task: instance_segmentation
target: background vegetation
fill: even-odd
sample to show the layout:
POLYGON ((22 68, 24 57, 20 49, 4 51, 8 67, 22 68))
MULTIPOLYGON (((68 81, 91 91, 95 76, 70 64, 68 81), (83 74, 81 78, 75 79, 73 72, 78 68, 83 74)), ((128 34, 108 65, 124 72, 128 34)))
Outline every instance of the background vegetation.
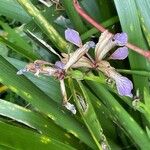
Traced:
MULTIPOLYGON (((98 149, 105 150, 110 149, 115 150, 128 149, 132 149, 150 150, 150 109, 149 76, 150 64, 148 60, 136 53, 130 50, 129 58, 124 61, 118 62, 112 61, 113 66, 134 82, 134 95, 136 95, 134 100, 127 97, 120 97, 116 92, 113 86, 106 84, 106 78, 96 76, 92 74, 88 74, 84 79, 80 80, 79 72, 75 71, 65 81, 68 95, 71 96, 71 102, 78 106, 78 95, 88 104, 88 109, 85 113, 77 106, 77 115, 73 115, 62 106, 62 98, 58 81, 51 77, 41 76, 38 78, 29 73, 22 76, 16 76, 17 70, 23 68, 28 62, 32 62, 37 59, 42 59, 53 63, 60 58, 50 52, 47 47, 34 37, 30 35, 28 31, 32 32, 39 38, 45 41, 58 52, 66 52, 76 50, 73 46, 66 42, 64 38, 64 32, 67 27, 73 28, 79 32, 84 43, 92 38, 96 43, 101 33, 94 28, 87 22, 78 15, 73 6, 72 0, 60 0, 63 10, 59 10, 60 6, 56 3, 49 7, 36 0, 1 0, 0 4, 0 94, 1 98, 0 103, 0 149, 8 150, 21 149, 25 150, 58 149, 64 150, 73 149, 98 149)), ((149 49, 150 43, 150 4, 149 0, 80 0, 81 5, 89 15, 93 17, 97 22, 101 22, 107 29, 114 33, 125 31, 128 35, 129 41, 144 49, 149 49)))

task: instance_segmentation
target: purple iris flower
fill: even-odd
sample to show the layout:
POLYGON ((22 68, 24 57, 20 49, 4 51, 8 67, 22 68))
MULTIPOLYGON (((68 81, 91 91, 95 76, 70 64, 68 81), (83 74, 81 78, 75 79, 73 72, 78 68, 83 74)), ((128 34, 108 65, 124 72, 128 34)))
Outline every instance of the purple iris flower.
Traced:
POLYGON ((121 47, 116 50, 109 58, 110 59, 112 59, 117 60, 115 59, 121 60, 125 59, 128 55, 128 48, 124 46, 125 47, 121 47))
POLYGON ((82 45, 82 42, 78 32, 72 29, 69 28, 65 30, 65 36, 66 40, 70 42, 79 47, 83 46, 82 45))
POLYGON ((55 67, 58 69, 63 69, 65 65, 64 63, 60 61, 56 61, 55 63, 55 67))
POLYGON ((117 46, 125 46, 126 45, 128 41, 128 37, 126 33, 122 32, 123 33, 118 33, 114 35, 113 39, 117 46))
POLYGON ((124 96, 128 96, 132 98, 133 96, 131 92, 133 88, 133 84, 132 83, 128 78, 123 76, 119 74, 116 78, 115 76, 115 80, 117 89, 119 95, 124 96))

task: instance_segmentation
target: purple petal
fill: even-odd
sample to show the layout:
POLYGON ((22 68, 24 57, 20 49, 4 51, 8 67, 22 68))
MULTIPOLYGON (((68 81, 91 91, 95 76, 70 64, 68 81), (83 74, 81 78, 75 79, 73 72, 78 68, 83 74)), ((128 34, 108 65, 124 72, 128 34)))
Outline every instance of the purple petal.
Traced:
POLYGON ((125 59, 128 55, 128 48, 126 47, 121 47, 117 49, 109 58, 110 59, 117 60, 115 59, 121 60, 125 59))
POLYGON ((60 61, 56 61, 55 66, 57 69, 63 69, 65 65, 64 63, 60 61))
POLYGON ((20 69, 17 73, 17 75, 21 75, 25 73, 26 72, 28 72, 27 68, 22 68, 24 69, 20 69))
POLYGON ((82 42, 78 32, 72 29, 69 28, 65 30, 65 36, 66 40, 70 42, 79 47, 83 46, 82 45, 82 42))
POLYGON ((127 34, 125 33, 118 33, 114 35, 113 39, 117 46, 125 46, 127 44, 128 38, 127 34))
POLYGON ((89 48, 95 48, 95 43, 93 41, 89 41, 88 44, 89 48))
POLYGON ((119 75, 116 79, 115 82, 116 80, 116 84, 119 95, 124 96, 134 97, 133 96, 131 92, 133 88, 133 85, 131 81, 127 78, 123 76, 119 75))

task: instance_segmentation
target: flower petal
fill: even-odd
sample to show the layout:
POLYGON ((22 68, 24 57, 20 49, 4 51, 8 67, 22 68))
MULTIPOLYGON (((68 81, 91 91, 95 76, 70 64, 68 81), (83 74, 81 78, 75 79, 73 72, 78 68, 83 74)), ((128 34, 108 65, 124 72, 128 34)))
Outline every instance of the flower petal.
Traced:
POLYGON ((121 47, 117 49, 109 58, 110 59, 117 60, 115 59, 121 60, 125 59, 128 55, 128 48, 126 47, 121 47))
POLYGON ((68 102, 64 105, 69 111, 70 111, 74 114, 76 114, 76 109, 74 105, 68 102))
POLYGON ((24 69, 20 69, 17 73, 17 75, 21 75, 25 73, 26 72, 28 72, 28 69, 26 68, 22 68, 24 69))
POLYGON ((72 54, 69 59, 65 66, 64 67, 65 72, 66 71, 73 65, 78 61, 79 61, 79 58, 80 60, 82 56, 88 52, 88 51, 91 47, 91 45, 92 47, 94 42, 90 41, 86 43, 80 48, 79 48, 73 53, 72 54))
POLYGON ((127 78, 123 76, 119 75, 117 75, 119 76, 115 79, 117 88, 119 95, 124 96, 134 97, 133 96, 131 92, 133 88, 133 85, 131 81, 127 78))
POLYGON ((117 46, 125 46, 127 44, 128 38, 127 34, 125 33, 118 33, 114 35, 113 39, 117 46))
POLYGON ((56 61, 55 66, 57 69, 63 69, 65 65, 64 63, 60 61, 56 61))
POLYGON ((78 32, 72 29, 69 28, 65 30, 65 36, 66 40, 70 42, 79 47, 83 46, 82 45, 82 42, 78 32))

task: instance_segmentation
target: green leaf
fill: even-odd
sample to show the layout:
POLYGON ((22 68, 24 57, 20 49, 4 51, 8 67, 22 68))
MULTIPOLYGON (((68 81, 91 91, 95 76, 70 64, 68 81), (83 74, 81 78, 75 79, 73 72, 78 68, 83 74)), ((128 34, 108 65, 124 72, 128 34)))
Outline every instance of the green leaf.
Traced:
POLYGON ((31 18, 21 7, 17 2, 16 0, 1 0, 0 5, 0 14, 9 18, 14 19, 23 23, 28 23, 31 19, 31 18))
POLYGON ((60 48, 60 51, 67 52, 68 49, 71 49, 71 45, 66 42, 56 30, 53 26, 53 25, 49 23, 41 13, 30 1, 31 0, 17 0, 32 18, 34 21, 41 29, 47 36, 59 50, 60 48))
POLYGON ((129 135, 134 141, 141 149, 142 150, 150 149, 150 144, 149 146, 150 141, 147 136, 143 130, 128 113, 118 102, 105 87, 100 84, 94 83, 96 82, 89 81, 87 82, 91 89, 95 94, 107 107, 110 110, 114 117, 114 120, 118 125, 119 126, 123 127, 125 134, 129 135))
POLYGON ((15 150, 15 148, 4 145, 1 145, 0 143, 0 149, 3 150, 15 150))
POLYGON ((0 22, 0 26, 2 26, 2 27, 7 34, 4 40, 3 36, 2 38, 1 36, 1 41, 3 42, 12 48, 17 52, 18 52, 28 58, 33 59, 38 59, 41 57, 35 53, 37 52, 34 52, 32 48, 27 42, 28 41, 24 41, 26 40, 22 38, 15 30, 10 27, 5 23, 1 21, 0 22))
MULTIPOLYGON (((147 49, 148 49, 146 42, 142 34, 139 18, 137 14, 138 14, 138 11, 136 7, 135 1, 131 0, 119 1, 121 0, 114 0, 115 4, 119 17, 120 21, 123 31, 127 33, 128 34, 129 42, 133 43, 142 48, 147 49)), ((129 55, 129 59, 132 71, 133 70, 148 70, 150 69, 148 61, 143 57, 136 53, 132 51, 130 51, 129 55)), ((140 93, 143 94, 144 87, 149 88, 148 82, 148 78, 146 77, 142 77, 137 75, 133 75, 134 84, 136 89, 140 89, 140 93)))
POLYGON ((64 130, 58 126, 50 119, 41 114, 38 113, 25 108, 15 104, 8 102, 4 100, 0 99, 0 115, 6 117, 10 118, 17 122, 27 126, 38 131, 38 133, 41 133, 48 136, 53 137, 53 138, 62 142, 68 143, 75 146, 79 144, 75 138, 69 134, 64 130))
POLYGON ((95 145, 98 147, 95 149, 99 149, 102 150, 102 148, 100 144, 99 145, 100 140, 99 142, 100 139, 102 143, 102 136, 103 136, 101 127, 99 122, 94 111, 93 107, 91 103, 87 97, 87 95, 84 90, 82 84, 79 82, 78 81, 79 87, 80 87, 83 94, 83 97, 80 93, 80 95, 78 95, 79 91, 76 91, 74 87, 73 80, 72 81, 70 77, 69 80, 69 84, 71 91, 71 92, 73 95, 74 100, 80 113, 80 114, 92 137, 95 142, 95 145))
POLYGON ((9 125, 5 123, 0 122, 0 130, 1 134, 0 139, 0 143, 1 145, 5 145, 9 147, 11 147, 15 149, 22 149, 27 150, 32 148, 33 150, 42 149, 48 150, 50 149, 59 150, 57 149, 68 150, 73 150, 74 148, 68 145, 53 139, 52 138, 45 135, 41 135, 34 132, 32 132, 28 130, 24 129, 9 125))
POLYGON ((31 52, 26 49, 16 45, 16 44, 13 43, 9 41, 1 36, 0 37, 0 42, 1 42, 6 45, 11 49, 19 53, 24 56, 30 60, 35 60, 39 58, 39 57, 34 54, 33 54, 32 50, 31 52))
POLYGON ((137 8, 140 13, 139 12, 140 16, 139 14, 140 18, 139 16, 141 22, 144 33, 146 37, 147 41, 150 47, 150 27, 149 29, 150 25, 150 18, 149 20, 150 16, 149 13, 150 7, 149 0, 143 0, 145 1, 137 0, 134 2, 137 4, 137 8))

